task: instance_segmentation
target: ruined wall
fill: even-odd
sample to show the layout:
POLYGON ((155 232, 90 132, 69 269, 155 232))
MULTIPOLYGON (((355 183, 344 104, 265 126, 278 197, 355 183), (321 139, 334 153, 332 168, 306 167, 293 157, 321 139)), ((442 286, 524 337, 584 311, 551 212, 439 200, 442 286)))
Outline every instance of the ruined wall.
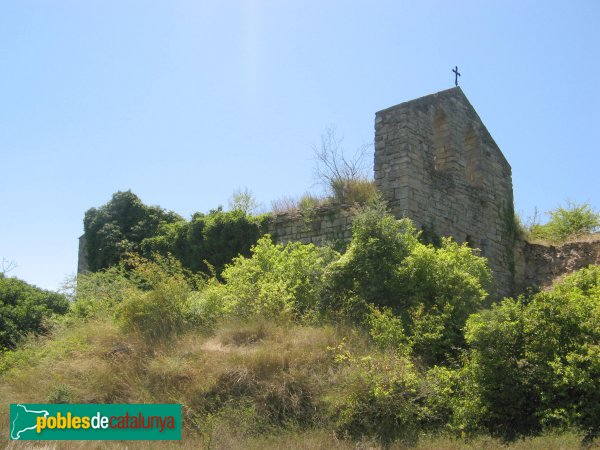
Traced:
POLYGON ((319 245, 327 242, 337 244, 348 241, 351 236, 351 227, 353 215, 353 211, 351 207, 344 205, 340 206, 327 206, 294 213, 289 213, 274 215, 269 223, 268 230, 276 242, 285 243, 292 241, 299 241, 303 243, 313 243, 319 245))
POLYGON ((86 240, 85 235, 79 236, 78 257, 78 261, 77 274, 84 274, 89 272, 89 266, 86 247, 86 240))
MULTIPOLYGON (((414 221, 417 227, 441 236, 451 236, 460 243, 467 242, 489 260, 496 284, 495 293, 502 295, 512 295, 531 285, 545 287, 557 277, 590 264, 600 264, 600 241, 568 244, 557 248, 515 241, 515 231, 511 168, 486 128, 460 88, 457 87, 394 106, 376 113, 375 122, 375 151, 374 170, 376 186, 383 194, 392 212, 397 218, 408 217, 414 221)), ((305 243, 322 244, 326 242, 338 244, 350 240, 353 211, 349 206, 333 206, 273 216, 267 230, 279 242, 299 241, 305 243)), ((78 274, 88 270, 83 235, 80 241, 78 274)))
POLYGON ((529 287, 540 289, 548 288, 554 280, 579 269, 586 267, 592 264, 600 265, 600 235, 597 239, 584 242, 575 242, 563 244, 558 246, 534 244, 526 242, 519 243, 516 250, 517 258, 517 289, 520 293, 529 287))
POLYGON ((452 236, 458 243, 467 242, 473 247, 481 249, 482 255, 488 258, 494 277, 497 292, 508 296, 514 287, 513 220, 513 201, 511 168, 461 89, 457 87, 376 112, 375 129, 375 156, 374 167, 376 184, 388 202, 392 213, 397 217, 410 217, 419 227, 443 236, 452 236))

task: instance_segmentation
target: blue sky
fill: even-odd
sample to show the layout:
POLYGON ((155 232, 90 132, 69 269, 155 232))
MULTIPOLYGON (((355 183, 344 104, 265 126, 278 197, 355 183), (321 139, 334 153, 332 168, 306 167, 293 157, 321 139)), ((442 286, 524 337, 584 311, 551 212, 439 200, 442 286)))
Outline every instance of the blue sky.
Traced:
POLYGON ((311 1, 194 1, 64 0, 54 1, 2 0, 0 12, 0 257, 17 263, 17 268, 10 273, 38 286, 55 289, 76 270, 77 238, 83 231, 82 220, 86 209, 106 203, 115 191, 131 189, 147 204, 155 204, 186 216, 226 204, 235 189, 248 187, 267 208, 273 199, 302 194, 314 185, 312 148, 326 127, 335 124, 348 151, 373 141, 375 111, 454 86, 452 67, 459 65, 462 88, 512 166, 516 210, 525 217, 554 208, 566 200, 586 201, 599 210, 600 75, 600 1, 311 1))

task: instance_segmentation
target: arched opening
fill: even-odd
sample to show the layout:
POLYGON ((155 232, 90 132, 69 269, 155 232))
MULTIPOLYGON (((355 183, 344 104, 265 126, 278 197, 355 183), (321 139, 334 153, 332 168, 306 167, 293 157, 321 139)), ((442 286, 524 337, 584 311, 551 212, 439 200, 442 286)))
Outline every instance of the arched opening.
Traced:
POLYGON ((483 185, 483 155, 481 149, 479 138, 472 128, 465 134, 464 145, 465 167, 465 178, 470 185, 478 187, 483 185))
POLYGON ((450 168, 451 157, 449 141, 450 136, 447 116, 443 110, 438 109, 435 114, 434 118, 433 129, 434 164, 435 170, 444 172, 450 168))

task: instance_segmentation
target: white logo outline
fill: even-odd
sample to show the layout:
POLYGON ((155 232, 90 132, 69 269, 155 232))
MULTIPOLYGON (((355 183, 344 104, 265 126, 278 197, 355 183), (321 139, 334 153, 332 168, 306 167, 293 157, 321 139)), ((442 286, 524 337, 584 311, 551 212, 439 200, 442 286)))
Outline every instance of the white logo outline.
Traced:
MULTIPOLYGON (((38 426, 36 425, 20 430, 16 434, 16 438, 14 435, 14 430, 15 424, 19 415, 18 411, 13 421, 10 436, 12 440, 20 440, 20 434, 26 431, 34 429, 38 426)), ((17 403, 16 407, 22 407, 26 412, 38 414, 44 414, 44 417, 48 417, 49 413, 48 411, 44 410, 39 411, 29 410, 23 405, 17 403)))

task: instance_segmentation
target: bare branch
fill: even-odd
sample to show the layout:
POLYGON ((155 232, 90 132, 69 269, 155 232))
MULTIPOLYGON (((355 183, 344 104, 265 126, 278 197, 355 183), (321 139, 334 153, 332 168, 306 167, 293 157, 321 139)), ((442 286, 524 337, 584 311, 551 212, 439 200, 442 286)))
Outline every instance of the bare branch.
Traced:
POLYGON ((316 162, 314 172, 315 180, 320 184, 337 200, 341 202, 345 202, 348 187, 351 183, 359 181, 364 181, 369 179, 365 165, 367 152, 370 147, 369 145, 364 145, 358 148, 352 157, 347 157, 342 145, 343 137, 338 137, 334 126, 329 126, 321 136, 321 142, 320 146, 313 145, 313 150, 316 162))
POLYGON ((6 260, 3 256, 2 261, 0 267, 0 278, 5 276, 8 273, 13 270, 17 267, 17 264, 13 261, 6 260))

